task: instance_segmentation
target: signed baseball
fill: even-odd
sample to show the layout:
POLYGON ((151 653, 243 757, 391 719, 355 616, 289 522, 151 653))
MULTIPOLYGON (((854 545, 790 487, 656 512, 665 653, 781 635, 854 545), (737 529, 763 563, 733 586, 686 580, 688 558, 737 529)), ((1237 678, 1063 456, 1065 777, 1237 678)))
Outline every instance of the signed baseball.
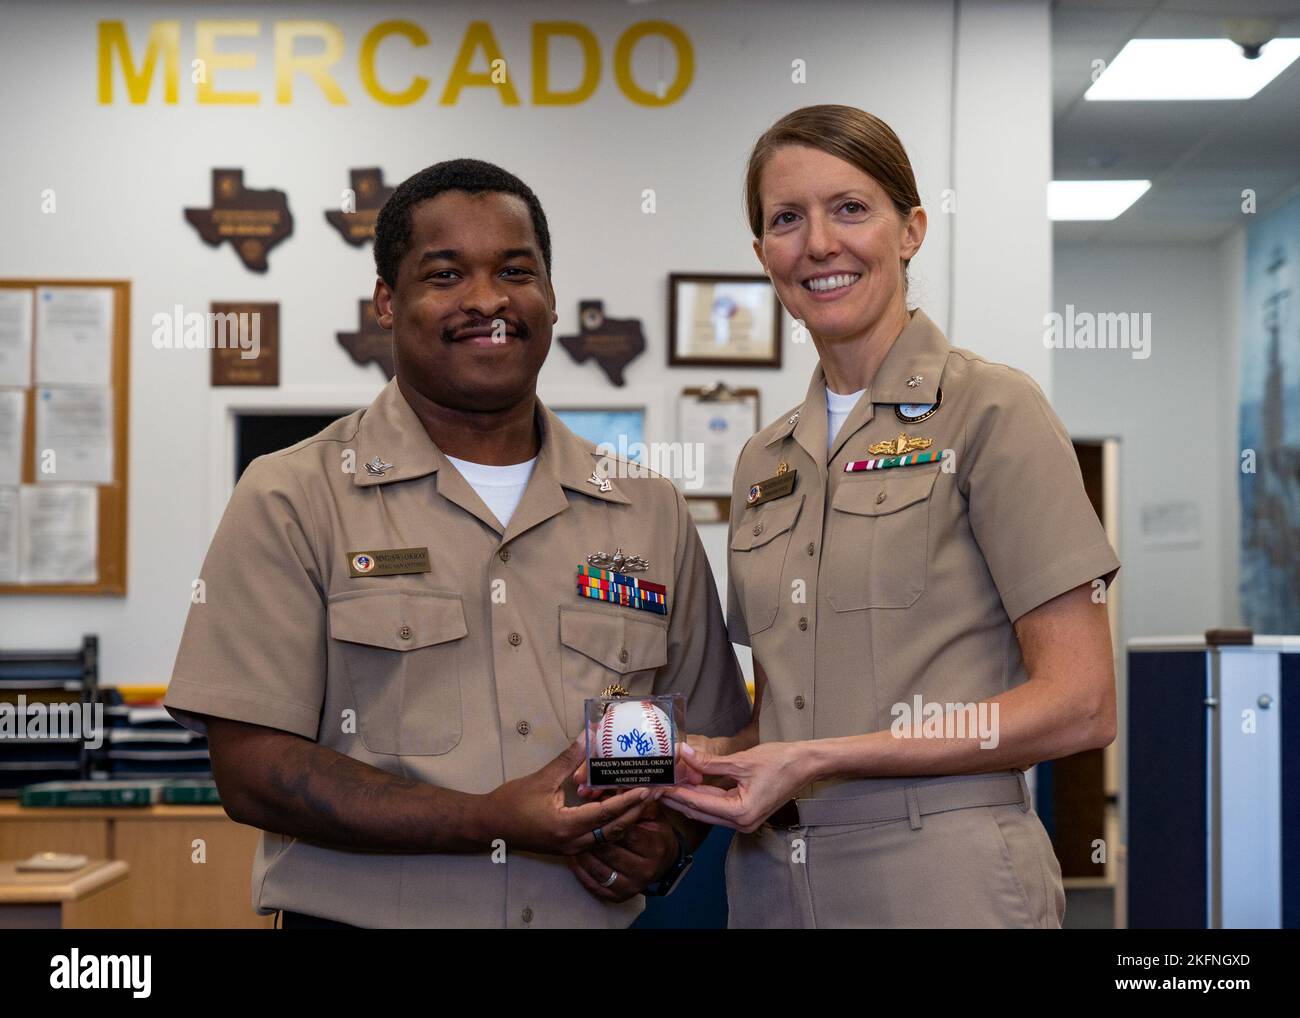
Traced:
POLYGON ((668 716, 659 706, 644 700, 612 701, 607 707, 597 729, 597 756, 604 758, 666 757, 672 755, 671 726, 668 716))

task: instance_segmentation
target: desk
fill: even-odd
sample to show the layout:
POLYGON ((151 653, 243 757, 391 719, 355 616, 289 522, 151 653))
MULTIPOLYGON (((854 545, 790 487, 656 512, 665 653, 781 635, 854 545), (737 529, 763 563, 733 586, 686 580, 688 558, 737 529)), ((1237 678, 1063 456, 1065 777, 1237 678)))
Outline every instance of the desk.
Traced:
POLYGON ((0 861, 0 929, 90 929, 119 927, 126 909, 129 866, 124 862, 99 859, 89 862, 80 869, 60 872, 40 871, 18 872, 17 861, 0 861))
POLYGON ((111 808, 23 808, 15 801, 0 802, 0 859, 14 861, 45 851, 83 854, 92 859, 119 860, 127 864, 131 873, 118 914, 106 925, 123 928, 225 928, 270 929, 275 916, 258 916, 251 906, 251 870, 260 832, 231 821, 220 806, 172 805, 111 808))

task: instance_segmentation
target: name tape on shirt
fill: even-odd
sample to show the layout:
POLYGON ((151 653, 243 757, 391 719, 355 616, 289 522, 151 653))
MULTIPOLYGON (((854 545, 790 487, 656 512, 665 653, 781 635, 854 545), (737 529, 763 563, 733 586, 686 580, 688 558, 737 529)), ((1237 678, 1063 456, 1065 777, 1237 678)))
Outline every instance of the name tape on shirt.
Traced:
POLYGON ((347 553, 350 577, 378 576, 425 573, 431 571, 427 546, 413 548, 352 551, 347 553))
POLYGON ((793 491, 797 474, 797 469, 791 469, 783 473, 779 473, 770 478, 751 485, 747 497, 747 506, 752 507, 789 494, 793 491))

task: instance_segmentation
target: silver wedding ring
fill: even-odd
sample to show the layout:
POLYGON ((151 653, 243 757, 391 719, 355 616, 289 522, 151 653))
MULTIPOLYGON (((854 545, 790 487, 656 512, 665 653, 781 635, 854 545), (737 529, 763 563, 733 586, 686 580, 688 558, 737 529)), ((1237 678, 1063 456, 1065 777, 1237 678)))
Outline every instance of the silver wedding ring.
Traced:
POLYGON ((601 886, 607 888, 613 885, 613 883, 618 879, 618 874, 616 870, 611 870, 609 877, 605 880, 601 886))

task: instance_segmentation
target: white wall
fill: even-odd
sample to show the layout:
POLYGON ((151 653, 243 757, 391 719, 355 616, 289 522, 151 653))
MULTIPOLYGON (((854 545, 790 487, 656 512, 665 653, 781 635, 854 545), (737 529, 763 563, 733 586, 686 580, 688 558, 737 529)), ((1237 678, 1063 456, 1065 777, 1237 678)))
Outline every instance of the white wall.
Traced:
MULTIPOLYGON (((910 153, 931 218, 930 236, 914 264, 914 294, 938 322, 949 321, 949 275, 958 294, 954 342, 1026 368, 1048 385, 1046 353, 1033 343, 1049 296, 1050 234, 1041 199, 1050 159, 1048 11, 1044 3, 964 3, 955 47, 952 3, 548 4, 537 18, 571 18, 591 26, 601 43, 602 83, 593 99, 572 108, 530 105, 528 21, 515 3, 385 6, 135 5, 124 2, 104 8, 68 3, 7 4, 0 62, 6 137, 29 139, 0 162, 0 192, 5 224, 0 277, 130 278, 132 293, 129 566, 126 598, 7 598, 0 602, 0 629, 5 646, 73 646, 84 631, 101 634, 102 679, 109 683, 165 681, 211 528, 208 493, 211 404, 206 351, 155 351, 149 341, 151 316, 176 304, 204 312, 212 300, 269 300, 281 303, 281 393, 292 402, 325 388, 379 389, 378 369, 355 367, 335 343, 334 332, 355 326, 356 302, 373 288, 371 252, 349 248, 325 222, 322 210, 336 206, 350 166, 381 165, 390 184, 437 160, 466 154, 499 162, 525 179, 542 198, 552 226, 561 333, 574 330, 578 299, 602 297, 611 316, 642 318, 649 348, 627 371, 629 387, 675 393, 719 377, 718 370, 665 370, 666 278, 670 271, 757 272, 741 210, 742 170, 752 140, 776 117, 800 105, 838 101, 868 108, 895 126, 910 153), (184 80, 178 106, 96 102, 96 20, 125 19, 138 60, 151 20, 181 20, 181 68, 189 68, 199 17, 258 19, 263 29, 256 42, 225 45, 258 53, 253 71, 220 71, 222 88, 262 91, 258 107, 199 106, 184 80), (213 166, 244 167, 247 187, 285 189, 296 221, 294 236, 272 251, 267 275, 247 273, 228 247, 208 248, 182 219, 183 207, 207 205, 213 166), (615 88, 610 67, 615 40, 627 26, 651 18, 680 25, 695 45, 695 81, 680 102, 663 110, 634 106, 615 88), (305 78, 297 79, 293 105, 274 104, 270 38, 275 18, 324 18, 342 26, 348 48, 335 74, 350 104, 331 107, 305 78), (452 107, 436 102, 468 22, 489 20, 524 100, 512 109, 472 88, 452 107), (380 107, 363 92, 356 73, 357 42, 373 24, 390 17, 406 17, 427 29, 431 43, 418 51, 394 41, 379 63, 389 88, 418 72, 431 78, 430 94, 411 108, 380 107), (938 211, 939 195, 952 186, 959 196, 956 216, 938 211), (658 214, 641 214, 641 191, 656 189, 658 214), (58 213, 41 214, 40 193, 55 188, 58 213), (794 59, 807 61, 807 84, 790 82, 794 59), (960 240, 953 258, 949 232, 955 220, 960 240), (948 74, 958 53, 958 88, 948 74)), ((735 371, 727 382, 760 387, 765 421, 801 400, 815 358, 813 346, 787 345, 781 372, 735 371)), ((542 376, 542 394, 586 384, 616 396, 595 365, 575 366, 557 346, 542 376)), ((703 527, 706 546, 722 586, 725 526, 703 527)), ((639 78, 651 81, 657 55, 652 43, 635 60, 639 78)))
MULTIPOLYGON (((1244 267, 1244 231, 1238 228, 1216 245, 1056 245, 1052 308, 1061 315, 1069 303, 1079 312, 1150 312, 1150 357, 1136 360, 1125 350, 1051 350, 1054 405, 1073 436, 1119 439, 1120 587, 1117 645, 1122 648, 1134 637, 1192 635, 1211 627, 1241 624, 1237 590, 1239 535, 1237 418, 1244 267), (1145 542, 1139 520, 1143 504, 1174 500, 1191 502, 1200 514, 1200 544, 1186 547, 1157 547, 1145 542)), ((1127 654, 1120 653, 1117 786, 1121 793, 1120 845, 1127 839, 1127 654)))
POLYGON ((1050 21, 1046 9, 1028 9, 1021 3, 960 5, 956 69, 953 187, 956 213, 936 217, 930 195, 922 194, 932 208, 931 219, 946 218, 953 224, 952 309, 947 324, 950 341, 1030 373, 1051 397, 1052 386, 1050 353, 1041 342, 1044 301, 1050 299, 1052 280, 1052 235, 1045 221, 1045 194, 1051 175, 1050 21))
POLYGON ((1235 499, 1235 417, 1236 391, 1237 320, 1229 306, 1233 267, 1218 246, 1110 246, 1094 244, 1056 248, 1053 310, 1063 315, 1068 303, 1078 312, 1150 312, 1152 329, 1149 358, 1137 359, 1125 350, 1052 350, 1053 404, 1075 437, 1117 437, 1120 441, 1120 546, 1122 595, 1119 638, 1197 633, 1230 622, 1229 603, 1225 601, 1225 556, 1236 548, 1237 530, 1224 516, 1235 499), (1144 541, 1140 524, 1144 504, 1182 500, 1195 505, 1200 518, 1200 543, 1191 547, 1159 547, 1144 541))

